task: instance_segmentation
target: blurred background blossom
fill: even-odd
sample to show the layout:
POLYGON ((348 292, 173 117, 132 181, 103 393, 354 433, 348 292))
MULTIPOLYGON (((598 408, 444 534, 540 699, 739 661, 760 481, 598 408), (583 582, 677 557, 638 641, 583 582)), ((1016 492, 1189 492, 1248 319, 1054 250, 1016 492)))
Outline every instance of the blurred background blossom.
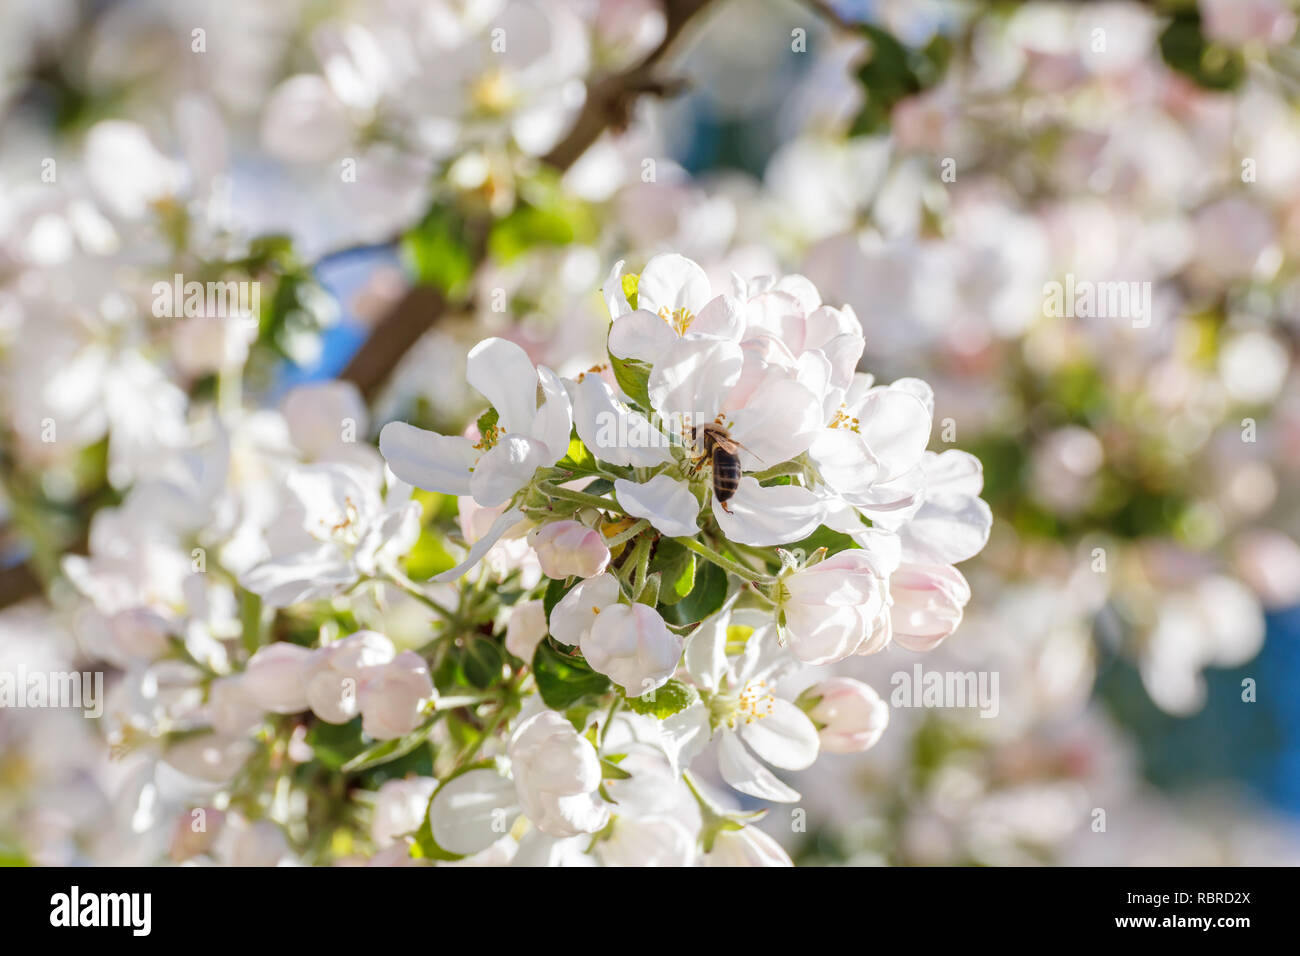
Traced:
MULTIPOLYGON (((333 843, 311 843, 312 781, 268 812, 231 797, 230 779, 251 769, 237 697, 202 693, 241 636, 241 588, 192 567, 195 547, 237 576, 262 561, 293 463, 369 456, 381 425, 399 417, 458 435, 480 409, 462 374, 468 348, 484 336, 504 336, 566 376, 603 362, 607 319, 598 290, 613 264, 675 251, 699 261, 717 290, 739 277, 800 272, 859 318, 879 381, 920 375, 935 386, 933 449, 962 448, 981 459, 995 521, 989 547, 965 568, 974 595, 961 630, 924 661, 925 670, 998 675, 998 711, 891 706, 888 731, 866 756, 830 756, 794 777, 805 826, 773 812, 763 825, 801 864, 1234 864, 1300 862, 1300 375, 1300 60, 1296 8, 1286 0, 1063 3, 576 0, 363 0, 304 3, 10 0, 0 10, 0 539, 0 668, 106 670, 110 692, 103 720, 57 710, 0 712, 0 860, 45 863, 405 861, 390 845, 426 778, 378 780, 339 814, 333 843), (156 285, 177 275, 260 283, 260 310, 242 322, 158 313, 156 285), (1150 311, 1053 310, 1051 285, 1145 289, 1150 311), (337 445, 334 423, 354 420, 364 447, 337 445), (211 834, 184 825, 194 807, 208 808, 211 834), (208 720, 224 729, 218 739, 185 737, 208 720)), ((418 648, 429 612, 394 596, 358 605, 358 622, 418 648)), ((920 656, 897 648, 849 668, 886 700, 920 656)), ((275 758, 307 766, 307 741, 279 740, 275 758)), ((455 563, 430 544, 425 577, 455 563)))

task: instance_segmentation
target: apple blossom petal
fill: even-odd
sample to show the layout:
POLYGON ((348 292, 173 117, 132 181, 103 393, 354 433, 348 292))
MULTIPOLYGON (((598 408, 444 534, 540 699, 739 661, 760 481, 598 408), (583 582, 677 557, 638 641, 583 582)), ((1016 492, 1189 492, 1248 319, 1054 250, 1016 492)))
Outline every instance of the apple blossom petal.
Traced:
POLYGON ((760 486, 755 478, 744 476, 735 494, 727 503, 732 513, 727 513, 714 498, 713 512, 720 528, 729 539, 740 544, 763 547, 797 541, 811 534, 821 522, 824 511, 822 500, 810 490, 794 485, 760 486))
POLYGON ((597 375, 589 374, 573 385, 574 401, 574 425, 581 440, 602 461, 619 466, 649 467, 671 461, 668 438, 650 424, 646 417, 617 399, 612 388, 597 375))
POLYGON ((433 580, 437 582, 447 582, 457 580, 479 563, 501 537, 525 520, 524 513, 518 509, 510 509, 498 516, 487 531, 471 545, 468 555, 459 565, 435 576, 433 580))
POLYGON ((652 371, 648 383, 649 398, 654 409, 666 418, 689 416, 693 424, 712 420, 723 407, 723 400, 739 380, 744 361, 743 349, 737 343, 714 339, 680 339, 672 345, 652 371))
POLYGON ((881 480, 887 481, 905 473, 919 464, 930 439, 931 417, 921 399, 906 390, 888 388, 873 389, 851 414, 858 419, 858 430, 881 466, 881 480))
POLYGON ((487 399, 498 414, 501 427, 507 433, 530 434, 537 408, 538 372, 520 345, 501 338, 488 338, 478 343, 468 354, 467 367, 467 381, 487 399))
POLYGON ((660 254, 649 260, 639 277, 637 293, 639 308, 658 315, 663 309, 670 313, 683 309, 692 316, 699 314, 711 297, 711 286, 707 275, 697 263, 679 254, 660 254))
POLYGON ((529 434, 543 443, 552 454, 552 462, 566 455, 573 424, 573 410, 568 394, 561 379, 550 369, 544 366, 538 366, 537 371, 544 400, 534 416, 529 434))
POLYGON ((660 316, 645 309, 639 309, 615 320, 609 331, 608 346, 610 353, 616 358, 642 361, 652 365, 657 363, 678 337, 672 327, 660 316))
POLYGON ((670 537, 693 536, 698 530, 699 502, 687 482, 674 479, 665 474, 660 474, 643 484, 619 478, 615 480, 614 486, 618 502, 629 515, 648 520, 661 533, 670 537))
POLYGON ((607 573, 578 582, 553 608, 549 620, 550 634, 559 642, 569 646, 579 645, 582 639, 594 624, 599 612, 618 601, 620 590, 619 583, 613 575, 607 573))
POLYGON ((786 785, 749 753, 734 731, 724 730, 720 735, 718 753, 720 773, 727 784, 740 792, 762 799, 778 802, 792 803, 800 799, 800 793, 786 785))
POLYGON ((389 422, 381 431, 379 443, 380 451, 392 472, 402 481, 420 489, 453 495, 469 495, 471 471, 477 461, 479 453, 467 438, 456 436, 445 436, 401 422, 389 422))
POLYGON ((987 544, 993 520, 989 505, 980 498, 962 494, 943 494, 928 497, 917 512, 899 531, 902 559, 911 563, 954 564, 971 558, 987 544))
POLYGON ((484 850, 502 836, 499 827, 503 822, 507 829, 520 812, 514 782, 493 770, 485 768, 470 770, 450 780, 435 793, 428 807, 428 818, 434 839, 438 846, 451 853, 467 856, 484 850))
POLYGON ((759 758, 780 769, 791 770, 802 770, 812 765, 818 756, 820 743, 816 726, 804 711, 788 700, 774 698, 768 715, 750 722, 741 722, 737 732, 759 758))
POLYGON ((470 491, 476 502, 485 507, 495 507, 507 501, 518 491, 530 482, 537 470, 553 463, 548 447, 539 440, 520 435, 510 434, 500 439, 497 445, 482 455, 474 469, 470 482, 470 491))
POLYGON ((790 378, 771 382, 758 390, 742 408, 728 410, 732 422, 731 435, 744 446, 741 451, 742 464, 749 469, 766 468, 792 459, 806 451, 819 431, 822 423, 821 405, 817 397, 803 385, 790 378))

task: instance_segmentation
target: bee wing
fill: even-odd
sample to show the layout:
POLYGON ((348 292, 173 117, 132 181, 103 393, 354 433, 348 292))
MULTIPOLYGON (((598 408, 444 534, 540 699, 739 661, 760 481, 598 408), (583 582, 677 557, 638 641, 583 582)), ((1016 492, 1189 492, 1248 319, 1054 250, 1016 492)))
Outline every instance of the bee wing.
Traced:
POLYGON ((715 438, 716 443, 729 453, 734 454, 739 450, 744 450, 750 454, 759 461, 763 463, 762 459, 741 443, 728 435, 724 438, 719 436, 715 438))

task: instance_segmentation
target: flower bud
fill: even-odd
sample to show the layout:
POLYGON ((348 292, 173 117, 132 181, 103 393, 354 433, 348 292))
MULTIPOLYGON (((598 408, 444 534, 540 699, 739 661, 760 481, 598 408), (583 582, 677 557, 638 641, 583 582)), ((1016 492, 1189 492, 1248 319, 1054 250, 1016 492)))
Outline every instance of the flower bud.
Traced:
POLYGON ((830 664, 853 654, 863 642, 877 633, 876 620, 884 604, 883 583, 873 569, 870 555, 859 548, 843 551, 812 566, 791 573, 782 580, 781 607, 790 648, 796 658, 808 664, 830 664))
POLYGON ((871 687, 857 680, 843 677, 834 677, 821 682, 805 691, 799 701, 808 701, 807 713, 817 726, 822 750, 834 753, 855 753, 867 750, 879 740, 889 722, 889 707, 871 687))
POLYGON ((612 574, 603 574, 578 583, 553 607, 549 622, 551 635, 558 641, 569 646, 579 645, 592 628, 601 610, 617 602, 620 594, 620 585, 612 574))
POLYGON ((890 594, 892 599, 891 618, 894 640, 905 649, 921 652, 931 650, 956 630, 961 621, 964 607, 971 595, 969 585, 959 571, 952 566, 903 564, 890 578, 890 594))
POLYGON ((517 603, 512 609, 506 631, 505 646, 508 651, 526 662, 531 662, 537 646, 546 635, 548 626, 544 608, 544 603, 541 599, 517 603))
POLYGON ((210 685, 208 703, 209 718, 214 729, 219 734, 233 737, 246 736, 261 723, 265 710, 250 697, 244 685, 244 678, 239 676, 217 678, 210 685))
POLYGON ((277 642, 259 649, 250 659, 244 673, 243 687, 248 696, 266 711, 281 714, 295 713, 306 710, 308 706, 303 679, 303 670, 312 653, 309 649, 291 643, 277 642))
POLYGON ((372 816, 371 835, 376 846, 385 847, 395 842, 401 837, 419 829, 438 781, 430 777, 415 777, 410 779, 391 780, 383 784, 376 793, 372 816))
POLYGON ((434 696, 434 690, 425 661, 413 651, 405 651, 389 663, 370 671, 362 681, 358 695, 358 704, 362 714, 364 732, 377 740, 395 739, 411 732, 420 724, 424 704, 434 696))
POLYGON ((539 831, 553 837, 565 838, 598 831, 609 821, 609 808, 597 792, 601 782, 600 762, 594 746, 577 732, 569 721, 555 711, 544 710, 525 721, 517 728, 509 743, 508 753, 519 802, 525 814, 539 831))
POLYGON ((394 659, 395 649, 387 637, 375 631, 359 631, 346 638, 316 650, 304 668, 303 677, 307 699, 312 711, 321 719, 329 723, 340 724, 348 722, 359 712, 358 699, 359 685, 363 677, 372 668, 385 665, 394 659))
POLYGON ((608 565, 611 555, 603 537, 599 532, 576 521, 565 520, 546 523, 530 532, 527 540, 537 554, 543 571, 549 578, 562 579, 572 576, 589 578, 602 574, 608 565))
POLYGON ((631 605, 613 604, 600 612, 590 630, 581 640, 581 650, 589 665, 598 672, 607 676, 630 696, 638 696, 664 685, 675 671, 683 650, 683 639, 670 631, 657 611, 640 603, 631 605))

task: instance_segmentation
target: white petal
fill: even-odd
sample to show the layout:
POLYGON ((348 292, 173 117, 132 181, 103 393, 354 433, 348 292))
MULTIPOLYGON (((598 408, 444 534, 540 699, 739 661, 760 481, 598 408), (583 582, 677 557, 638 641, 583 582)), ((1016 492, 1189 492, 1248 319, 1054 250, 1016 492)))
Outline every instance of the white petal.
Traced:
POLYGON ((691 678, 702 687, 709 689, 717 689, 728 665, 725 651, 727 627, 730 621, 730 608, 726 607, 703 621, 687 640, 684 656, 684 665, 691 678))
POLYGON ((549 620, 550 633, 559 642, 569 646, 578 645, 597 619, 597 612, 618 601, 620 590, 617 579, 611 574, 606 573, 580 582, 565 595, 553 608, 549 620))
POLYGON ((564 456, 568 448, 573 422, 572 406, 567 392, 560 378, 549 368, 538 366, 537 373, 540 378, 544 400, 534 417, 530 434, 544 444, 551 453, 553 462, 564 456))
POLYGON ((661 533, 670 537, 693 536, 698 530, 699 502, 686 482, 673 479, 665 474, 659 474, 646 483, 638 483, 618 478, 614 483, 617 500, 627 513, 635 517, 647 519, 661 533))
POLYGON ((739 734, 758 756, 771 765, 785 770, 801 770, 811 766, 818 756, 820 743, 816 726, 803 710, 786 700, 777 697, 773 704, 773 712, 767 716, 739 726, 739 734))
POLYGON ((643 308, 616 319, 609 331, 608 346, 610 353, 617 358, 639 360, 653 365, 658 362, 666 351, 678 337, 676 333, 662 317, 643 308))
POLYGON ((401 422, 391 422, 384 427, 380 435, 380 451, 393 473, 402 481, 425 490, 454 495, 469 495, 471 471, 479 454, 467 438, 446 436, 401 422))
POLYGON ((482 455, 474 469, 470 482, 470 491, 476 502, 485 507, 495 507, 507 501, 531 480, 536 471, 553 463, 548 447, 537 439, 511 434, 500 439, 497 445, 482 455))
POLYGON ((945 493, 979 496, 983 487, 982 463, 975 456, 961 450, 951 449, 938 454, 927 452, 923 461, 928 494, 945 493))
POLYGON ((982 550, 988 540, 993 519, 989 506, 980 498, 962 494, 942 494, 928 497, 917 512, 899 531, 903 560, 913 563, 952 564, 967 560, 982 550))
POLYGON ((881 465, 881 480, 888 480, 901 475, 920 463, 930 437, 931 417, 921 399, 904 390, 888 388, 873 389, 853 413, 859 420, 859 432, 881 465))
POLYGON ((625 260, 620 259, 613 266, 602 287, 602 292, 611 318, 615 319, 632 311, 622 288, 622 271, 625 260))
POLYGON ((517 802, 514 781, 485 768, 468 771, 448 781, 434 796, 429 807, 429 820, 435 843, 449 852, 468 856, 485 849, 502 836, 499 827, 503 821, 507 829, 520 812, 517 802))
POLYGON ((735 494, 727 503, 732 513, 727 513, 714 499, 713 512, 720 528, 729 539, 740 544, 763 547, 797 541, 812 533, 821 522, 825 510, 821 501, 812 491, 796 485, 760 486, 755 478, 744 476, 735 494))
POLYGON ((819 399, 802 384, 790 379, 778 379, 759 388, 743 408, 728 411, 733 424, 731 434, 743 445, 742 462, 748 468, 766 468, 790 460, 807 450, 822 423, 822 411, 819 399))
POLYGON ((866 491, 880 473, 879 465, 860 435, 850 429, 840 428, 825 428, 816 436, 809 449, 810 456, 817 467, 819 473, 828 486, 841 494, 852 494, 866 491))
POLYGON ((497 517, 485 534, 473 543, 465 560, 455 567, 435 576, 433 580, 437 582, 445 582, 457 580, 480 561, 502 536, 524 520, 524 513, 518 509, 510 509, 497 517))
POLYGON ((645 416, 634 411, 617 399, 612 388, 597 375, 589 374, 574 385, 574 422, 579 438, 601 460, 618 466, 651 467, 671 460, 668 438, 652 426, 645 416))
POLYGON ((718 755, 720 772, 726 782, 740 792, 763 799, 779 802, 797 802, 800 798, 800 794, 782 782, 747 751, 737 735, 731 731, 725 731, 720 735, 718 755))
POLYGON ((673 344, 652 371, 648 385, 649 398, 654 408, 664 417, 690 416, 693 423, 712 420, 723 407, 723 400, 739 380, 745 355, 739 344, 713 339, 680 339, 673 344))
POLYGON ((498 413, 501 427, 508 433, 530 434, 537 407, 537 395, 538 377, 536 369, 522 348, 513 342, 499 338, 488 338, 478 343, 469 353, 467 363, 467 381, 488 399, 498 413))
POLYGON ((657 314, 664 308, 671 313, 683 308, 692 315, 698 315, 711 297, 711 286, 707 275, 701 267, 693 261, 677 254, 662 254, 652 258, 641 272, 638 282, 638 308, 657 314))

